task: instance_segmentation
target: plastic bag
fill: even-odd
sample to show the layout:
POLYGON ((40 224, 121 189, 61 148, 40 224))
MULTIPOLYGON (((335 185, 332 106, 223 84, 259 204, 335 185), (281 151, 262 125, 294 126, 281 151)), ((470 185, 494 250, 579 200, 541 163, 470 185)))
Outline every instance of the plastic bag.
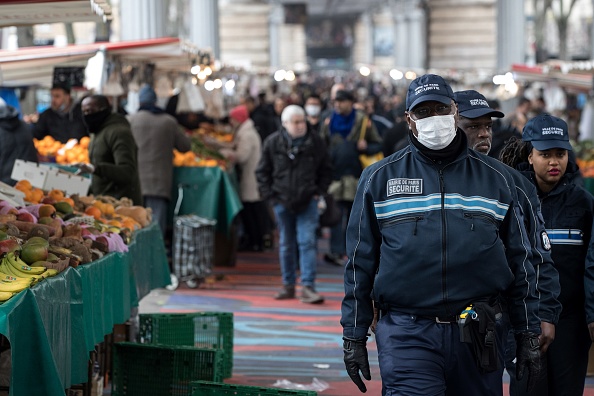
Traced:
POLYGON ((312 391, 321 392, 329 388, 329 384, 326 382, 318 379, 314 377, 311 384, 304 384, 294 383, 285 379, 278 380, 271 386, 285 389, 300 390, 308 390, 312 391))

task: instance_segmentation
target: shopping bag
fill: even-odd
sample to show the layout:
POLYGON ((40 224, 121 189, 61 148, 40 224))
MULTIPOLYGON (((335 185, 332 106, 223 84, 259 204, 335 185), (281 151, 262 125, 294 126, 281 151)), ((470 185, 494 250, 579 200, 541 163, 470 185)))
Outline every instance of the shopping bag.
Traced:
MULTIPOLYGON (((374 163, 379 161, 385 157, 381 151, 374 154, 359 154, 359 160, 361 164, 363 169, 374 163)), ((367 125, 370 121, 366 116, 362 123, 361 131, 360 135, 359 140, 365 140, 366 129, 367 125)))

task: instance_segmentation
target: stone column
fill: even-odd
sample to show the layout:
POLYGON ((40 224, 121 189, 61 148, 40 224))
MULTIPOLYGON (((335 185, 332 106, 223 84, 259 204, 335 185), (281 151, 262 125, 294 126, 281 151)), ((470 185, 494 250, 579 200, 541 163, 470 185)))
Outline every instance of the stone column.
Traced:
POLYGON ((269 18, 269 27, 270 49, 270 68, 278 68, 280 65, 280 47, 281 43, 280 41, 281 31, 280 27, 284 22, 284 10, 282 4, 276 4, 272 6, 269 18))
POLYGON ((219 21, 219 9, 218 0, 203 0, 199 1, 190 1, 190 9, 191 19, 189 39, 200 49, 210 48, 215 58, 220 60, 219 21))
POLYGON ((361 17, 362 29, 365 33, 363 53, 362 59, 363 63, 372 64, 374 60, 373 46, 373 42, 374 26, 373 19, 371 14, 369 11, 363 13, 361 17))
POLYGON ((500 72, 508 71, 513 63, 525 63, 526 42, 525 29, 525 5, 523 0, 497 0, 497 67, 500 72))
POLYGON ((419 0, 393 0, 391 4, 395 28, 395 65, 400 67, 409 68, 426 68, 427 38, 426 30, 427 20, 424 8, 419 0))
POLYGON ((135 40, 165 37, 165 23, 167 16, 166 2, 161 0, 126 0, 121 2, 120 6, 121 14, 121 40, 135 40))

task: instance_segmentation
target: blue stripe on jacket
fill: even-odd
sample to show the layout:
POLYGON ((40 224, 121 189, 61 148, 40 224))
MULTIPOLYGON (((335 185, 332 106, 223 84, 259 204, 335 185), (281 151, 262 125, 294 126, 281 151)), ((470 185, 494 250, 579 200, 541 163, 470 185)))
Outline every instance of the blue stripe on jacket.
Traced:
MULTIPOLYGON (((378 219, 383 219, 413 213, 424 212, 441 209, 441 193, 434 193, 426 196, 399 198, 374 203, 376 215, 378 219)), ((492 216, 498 220, 504 220, 510 205, 499 202, 499 201, 478 196, 465 196, 458 194, 445 194, 444 201, 444 208, 452 210, 461 210, 477 212, 482 212, 492 216)))
POLYGON ((546 229, 551 244, 566 245, 584 245, 583 236, 583 232, 578 229, 546 229))

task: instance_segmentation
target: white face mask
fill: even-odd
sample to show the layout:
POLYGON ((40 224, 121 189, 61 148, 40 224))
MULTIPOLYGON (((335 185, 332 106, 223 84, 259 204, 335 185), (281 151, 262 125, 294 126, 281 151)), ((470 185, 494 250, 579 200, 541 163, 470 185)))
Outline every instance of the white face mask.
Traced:
POLYGON ((447 115, 443 116, 434 116, 412 121, 415 123, 418 134, 417 139, 422 145, 432 150, 439 150, 448 146, 453 140, 456 134, 455 120, 454 115, 447 115))
POLYGON ((308 116, 312 117, 316 117, 320 114, 321 110, 321 107, 316 105, 306 105, 305 108, 305 110, 308 116))

